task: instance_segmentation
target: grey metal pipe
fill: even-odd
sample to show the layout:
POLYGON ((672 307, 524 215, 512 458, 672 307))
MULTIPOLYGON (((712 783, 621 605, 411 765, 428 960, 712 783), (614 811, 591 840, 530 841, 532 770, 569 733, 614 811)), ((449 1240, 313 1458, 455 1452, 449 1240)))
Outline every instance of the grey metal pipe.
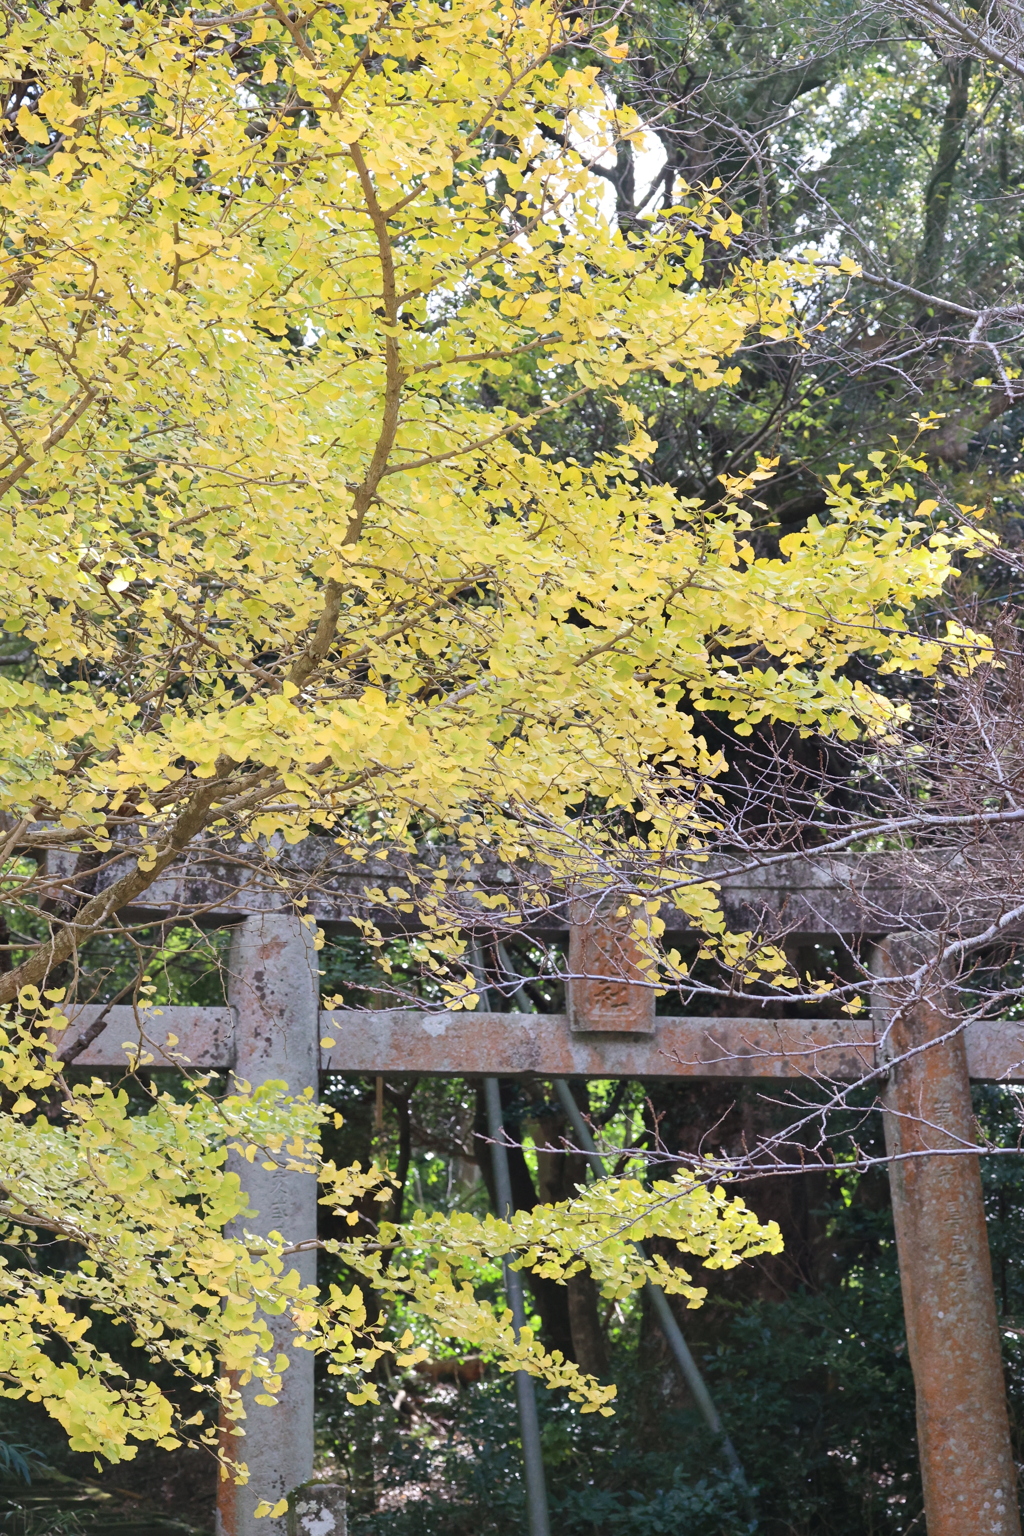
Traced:
MULTIPOLYGON (((742 1464, 729 1436, 725 1432, 710 1393, 676 1320, 664 1291, 652 1281, 647 1281, 647 1291, 659 1325, 674 1356, 681 1375, 711 1431, 720 1439, 732 1473, 743 1486, 747 1486, 742 1464)), ((553 1080, 557 1096, 570 1121, 580 1149, 585 1152, 597 1178, 607 1177, 607 1170, 580 1109, 565 1079, 557 1078, 553 1080)))
MULTIPOLYGON (((526 1371, 515 1371, 514 1378, 522 1446, 529 1536, 550 1536, 549 1513, 534 1381, 526 1371)), ((514 1212, 504 1121, 498 1078, 489 1077, 484 1080, 485 1099, 492 1150, 492 1163, 499 1217, 509 1220, 514 1212)), ((517 1338, 527 1322, 522 1274, 511 1268, 507 1258, 503 1263, 504 1286, 517 1338)), ((477 980, 482 1002, 487 1006, 488 1001, 485 971, 479 949, 472 944, 469 954, 471 968, 477 980)))
MULTIPOLYGON (((549 1536, 550 1526, 534 1382, 528 1372, 518 1371, 514 1373, 522 1442, 529 1536, 549 1536)), ((499 1217, 509 1220, 514 1210, 499 1083, 496 1078, 488 1077, 484 1085, 499 1217)), ((522 1274, 504 1261, 504 1283, 517 1337, 525 1325, 526 1317, 522 1274)))

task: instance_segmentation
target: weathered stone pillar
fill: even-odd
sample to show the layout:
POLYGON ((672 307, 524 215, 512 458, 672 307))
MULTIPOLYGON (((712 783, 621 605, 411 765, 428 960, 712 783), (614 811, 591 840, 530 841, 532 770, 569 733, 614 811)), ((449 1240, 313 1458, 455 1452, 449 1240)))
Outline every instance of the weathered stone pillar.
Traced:
POLYGON ((290 1496, 287 1520, 288 1536, 347 1536, 347 1512, 345 1488, 340 1485, 311 1482, 294 1490, 290 1496))
MULTIPOLYGON (((228 998, 236 1019, 235 1077, 256 1085, 269 1080, 284 1080, 293 1094, 318 1085, 318 968, 312 929, 293 915, 279 913, 250 916, 235 930, 231 947, 228 998)), ((219 1484, 217 1536, 287 1536, 286 1519, 254 1518, 255 1507, 262 1498, 275 1503, 312 1476, 314 1438, 313 1355, 291 1345, 292 1330, 286 1318, 267 1318, 275 1348, 290 1357, 277 1407, 255 1405, 256 1384, 243 1388, 245 1439, 234 1440, 234 1453, 248 1464, 250 1480, 243 1488, 230 1481, 219 1484)), ((317 1226, 317 1185, 313 1176, 265 1169, 232 1153, 229 1166, 237 1172, 256 1212, 245 1225, 260 1234, 279 1229, 293 1242, 315 1237, 317 1226)), ((303 1284, 316 1282, 316 1250, 293 1257, 303 1284)))
POLYGON ((920 935, 904 932, 888 937, 875 953, 875 1028, 879 1038, 888 1029, 884 1050, 893 1065, 885 1095, 885 1133, 909 1354, 915 1382, 918 1438, 928 1536, 1020 1536, 1016 1470, 1012 1459, 993 1285, 978 1158, 959 1150, 976 1142, 963 1033, 900 1061, 906 1053, 941 1038, 954 1024, 948 987, 935 965, 913 999, 900 980, 934 959, 934 944, 920 935))

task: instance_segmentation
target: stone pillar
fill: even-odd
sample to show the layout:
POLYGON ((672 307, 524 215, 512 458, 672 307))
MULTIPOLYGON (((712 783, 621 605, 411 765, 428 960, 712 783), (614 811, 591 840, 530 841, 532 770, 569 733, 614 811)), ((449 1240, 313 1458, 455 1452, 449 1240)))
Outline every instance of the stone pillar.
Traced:
MULTIPOLYGON (((291 914, 269 913, 248 917, 234 932, 230 955, 228 999, 235 1016, 235 1077, 255 1085, 270 1080, 285 1080, 293 1095, 318 1085, 319 1053, 318 1020, 319 998, 318 968, 312 928, 291 914)), ((286 1519, 254 1518, 255 1507, 262 1498, 275 1503, 312 1477, 314 1441, 314 1362, 311 1352, 291 1347, 292 1330, 286 1318, 267 1318, 275 1348, 290 1357, 276 1407, 255 1405, 256 1383, 243 1389, 245 1439, 235 1438, 232 1452, 248 1465, 250 1482, 241 1488, 230 1481, 219 1483, 217 1536, 288 1536, 286 1519)), ((278 1229, 294 1242, 315 1237, 317 1228, 317 1188, 314 1176, 265 1169, 230 1153, 228 1166, 238 1174, 256 1213, 246 1223, 249 1230, 264 1233, 278 1229)), ((316 1282, 316 1250, 292 1258, 304 1285, 316 1282)))
POLYGON ((287 1519, 288 1536, 347 1536, 346 1490, 341 1485, 310 1482, 294 1490, 290 1496, 287 1519))
POLYGON ((1012 1457, 994 1294, 978 1158, 955 1150, 976 1141, 963 1033, 901 1061, 897 1058, 942 1036, 953 1026, 952 999, 935 965, 915 999, 898 980, 930 962, 935 945, 916 933, 889 935, 875 954, 875 1029, 880 1039, 886 1029, 885 1058, 895 1061, 885 1093, 885 1129, 891 1189, 909 1355, 915 1382, 918 1438, 928 1536, 1020 1536, 1016 1470, 1012 1457))

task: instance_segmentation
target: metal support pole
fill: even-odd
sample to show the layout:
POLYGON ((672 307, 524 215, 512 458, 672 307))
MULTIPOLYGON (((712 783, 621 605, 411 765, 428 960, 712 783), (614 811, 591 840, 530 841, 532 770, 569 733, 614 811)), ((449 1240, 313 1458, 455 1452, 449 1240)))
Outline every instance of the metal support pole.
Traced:
MULTIPOLYGON (((234 932, 230 954, 228 998, 236 1018, 236 1052, 234 1078, 256 1085, 269 1080, 285 1080, 293 1096, 318 1086, 318 968, 312 929, 293 915, 276 913, 247 917, 234 932)), ((219 1483, 216 1536, 287 1536, 286 1519, 254 1518, 254 1509, 261 1498, 275 1503, 312 1476, 314 1441, 314 1362, 312 1352, 292 1347, 293 1329, 286 1317, 266 1317, 273 1339, 271 1358, 280 1350, 290 1358, 276 1407, 259 1406, 253 1400, 259 1388, 255 1383, 243 1388, 245 1438, 230 1439, 230 1451, 249 1466, 249 1483, 240 1487, 230 1480, 219 1483)), ((255 1209, 242 1226, 263 1235, 277 1229, 296 1241, 316 1236, 317 1186, 314 1176, 265 1169, 231 1152, 227 1167, 237 1174, 255 1209)), ((316 1258, 314 1250, 291 1259, 304 1285, 316 1283, 316 1258)))
POLYGON ((900 980, 934 961, 935 943, 911 932, 889 936, 875 953, 875 1028, 894 1064, 885 1093, 885 1133, 909 1355, 916 1387, 918 1442, 928 1536, 1020 1536, 1016 1470, 1012 1457, 992 1275, 978 1158, 956 1150, 977 1143, 963 1034, 921 1050, 954 1027, 947 984, 935 966, 911 997, 900 980))
MULTIPOLYGON (((514 1373, 521 1433, 527 1502, 529 1536, 549 1536, 549 1516, 534 1384, 533 1378, 523 1370, 514 1373)), ((487 1078, 484 1085, 499 1216, 508 1221, 513 1213, 512 1194, 499 1085, 497 1078, 487 1078)), ((522 1275, 505 1261, 504 1266, 505 1288, 517 1336, 525 1325, 526 1319, 522 1275)))
MULTIPOLYGON (((733 1476, 746 1487, 746 1480, 742 1465, 730 1438, 725 1432, 713 1400, 661 1287, 648 1280, 646 1288, 659 1325, 674 1356, 681 1375, 712 1433, 720 1439, 733 1476)), ((597 1178, 607 1177, 607 1170, 580 1109, 565 1079, 553 1079, 557 1096, 571 1123, 580 1148, 586 1153, 597 1178)))

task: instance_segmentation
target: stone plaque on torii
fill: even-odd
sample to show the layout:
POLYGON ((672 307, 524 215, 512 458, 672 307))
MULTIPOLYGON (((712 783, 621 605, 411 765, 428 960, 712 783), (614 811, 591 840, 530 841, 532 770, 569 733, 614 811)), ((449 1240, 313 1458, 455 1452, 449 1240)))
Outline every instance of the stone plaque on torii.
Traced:
MULTIPOLYGON (((840 936, 873 938, 879 981, 870 1017, 850 1020, 655 1016, 654 990, 642 981, 625 938, 597 913, 571 906, 568 1015, 513 1012, 430 1012, 405 1009, 319 1012, 317 960, 310 928, 279 893, 240 891, 226 864, 220 874, 190 870, 159 882, 135 916, 169 922, 202 908, 206 921, 235 924, 228 968, 228 1007, 109 1008, 104 1027, 73 1062, 76 1067, 123 1067, 125 1042, 142 1045, 158 1066, 169 1034, 176 1037, 174 1050, 200 1068, 230 1070, 251 1083, 284 1078, 293 1094, 318 1085, 320 1073, 629 1078, 825 1079, 854 1082, 884 1066, 876 1041, 894 1063, 885 1080, 884 1118, 908 1344, 917 1395, 918 1433, 928 1536, 1018 1536, 1020 1528, 978 1159, 962 1150, 974 1145, 969 1081, 1024 1082, 1024 1026, 1007 1022, 973 1023, 956 1032, 949 996, 940 988, 901 1009, 896 979, 928 958, 921 932, 885 934, 835 872, 782 870, 724 891, 726 911, 785 913, 788 934, 828 944, 840 936), (328 1051, 318 1045, 324 1031, 335 1041, 328 1051)), ((273 1410, 247 1404, 245 1456, 254 1474, 248 1488, 222 1483, 218 1509, 218 1536, 285 1536, 285 1522, 253 1518, 257 1495, 277 1499, 311 1476, 313 1449, 313 1357, 298 1350, 273 1410)), ((237 1170, 258 1214, 255 1227, 315 1235, 317 1190, 310 1176, 267 1171, 238 1159, 237 1170)), ((351 921, 365 874, 343 889, 313 894, 303 914, 327 924, 351 921)), ((891 885, 874 907, 928 926, 928 892, 909 901, 891 885)), ((78 1008, 60 1043, 67 1048, 98 1022, 101 1005, 78 1008)), ((304 1284, 315 1279, 315 1254, 295 1256, 304 1284)))

